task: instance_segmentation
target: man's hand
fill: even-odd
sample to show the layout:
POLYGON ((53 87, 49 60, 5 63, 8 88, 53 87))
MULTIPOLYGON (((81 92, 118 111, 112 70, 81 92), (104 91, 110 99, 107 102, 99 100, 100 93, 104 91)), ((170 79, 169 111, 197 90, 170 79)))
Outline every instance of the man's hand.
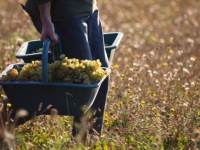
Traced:
POLYGON ((58 38, 55 32, 55 29, 53 24, 51 20, 50 10, 51 8, 51 2, 46 2, 48 3, 39 4, 40 16, 42 23, 42 27, 41 38, 40 38, 43 43, 47 37, 50 37, 52 41, 50 46, 51 46, 58 42, 58 38))

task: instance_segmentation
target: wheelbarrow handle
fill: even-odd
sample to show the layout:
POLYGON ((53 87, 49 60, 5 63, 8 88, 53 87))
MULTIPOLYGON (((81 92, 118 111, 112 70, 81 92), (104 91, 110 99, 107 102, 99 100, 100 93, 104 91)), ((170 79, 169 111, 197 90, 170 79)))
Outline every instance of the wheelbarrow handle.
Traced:
MULTIPOLYGON (((52 41, 50 37, 47 37, 45 40, 44 44, 43 44, 42 59, 42 82, 46 83, 47 81, 48 83, 48 53, 49 47, 51 43, 51 41, 52 41)), ((62 54, 62 50, 61 43, 59 37, 58 38, 58 43, 56 43, 57 57, 60 58, 58 57, 62 54)))

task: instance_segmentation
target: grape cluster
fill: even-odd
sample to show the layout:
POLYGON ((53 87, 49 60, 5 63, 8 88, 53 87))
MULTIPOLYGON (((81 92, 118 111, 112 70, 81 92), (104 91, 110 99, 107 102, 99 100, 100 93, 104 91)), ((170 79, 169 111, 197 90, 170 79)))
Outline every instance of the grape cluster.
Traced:
POLYGON ((43 48, 40 48, 34 51, 31 52, 33 53, 37 53, 42 52, 43 48))
MULTIPOLYGON (((40 48, 34 51, 32 51, 32 55, 34 53, 39 53, 43 51, 43 48, 40 48)), ((50 51, 49 49, 48 51, 50 51)))
MULTIPOLYGON (((107 74, 108 74, 108 71, 101 68, 101 62, 98 60, 84 60, 74 59, 76 58, 71 59, 67 58, 64 54, 60 56, 60 60, 59 61, 55 61, 52 63, 48 64, 48 81, 51 82, 63 82, 81 84, 92 84, 99 81, 107 74)), ((19 66, 15 65, 12 69, 7 72, 7 75, 3 75, 1 79, 0 80, 3 81, 42 81, 42 61, 36 60, 29 64, 27 64, 20 68, 19 66)))

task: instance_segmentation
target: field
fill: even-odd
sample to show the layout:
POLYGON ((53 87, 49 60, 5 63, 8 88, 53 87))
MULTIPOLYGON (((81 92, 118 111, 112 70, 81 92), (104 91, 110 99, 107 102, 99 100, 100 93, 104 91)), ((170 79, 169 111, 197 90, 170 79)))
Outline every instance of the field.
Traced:
MULTIPOLYGON (((141 1, 127 0, 122 1, 116 0, 98 0, 98 5, 104 33, 109 32, 122 32, 124 36, 115 52, 114 58, 111 68, 112 69, 111 76, 110 87, 104 119, 104 129, 100 140, 92 136, 86 146, 75 144, 71 137, 71 117, 60 117, 56 118, 57 124, 52 127, 51 116, 41 116, 15 129, 9 130, 5 139, 8 147, 15 147, 19 150, 24 149, 47 149, 51 150, 60 149, 84 149, 107 150, 197 150, 200 146, 200 40, 200 1, 196 0, 139 0, 141 1), (16 143, 8 139, 16 137, 16 143)), ((3 71, 8 64, 23 61, 15 58, 15 55, 23 42, 35 39, 39 39, 40 35, 35 30, 28 15, 21 8, 20 3, 24 3, 24 0, 10 0, 1 2, 0 11, 0 72, 3 71)))

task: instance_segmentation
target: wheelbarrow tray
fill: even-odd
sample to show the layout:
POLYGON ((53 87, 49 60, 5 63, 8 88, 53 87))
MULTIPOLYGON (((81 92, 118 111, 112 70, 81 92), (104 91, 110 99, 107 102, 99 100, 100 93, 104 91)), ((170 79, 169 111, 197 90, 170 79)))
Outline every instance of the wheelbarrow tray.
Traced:
MULTIPOLYGON (((22 58, 25 63, 29 63, 33 60, 41 60, 42 58, 42 52, 37 53, 33 53, 33 51, 35 51, 39 49, 40 48, 42 48, 43 44, 40 40, 33 40, 23 43, 22 45, 16 54, 16 58, 22 58)), ((104 37, 105 49, 109 60, 110 66, 111 64, 114 56, 115 50, 118 46, 123 36, 123 33, 119 32, 111 32, 109 33, 104 33, 104 37)), ((52 55, 52 54, 49 50, 48 55, 48 62, 51 63, 53 62, 52 55)))
MULTIPOLYGON (((16 81, 10 82, 4 82, 0 81, 0 84, 11 103, 14 110, 17 110, 22 108, 27 110, 30 112, 37 112, 40 103, 42 103, 42 110, 46 109, 48 105, 52 105, 52 108, 56 108, 60 115, 65 115, 70 116, 83 115, 88 110, 93 103, 101 84, 107 76, 107 74, 101 81, 90 85, 80 84, 53 82, 46 82, 48 83, 30 81, 26 82, 20 82, 16 81)), ((10 64, 0 75, 1 76, 6 74, 8 70, 10 70, 15 64, 10 64)), ((50 114, 50 109, 48 109, 42 113, 45 114, 50 114)), ((20 66, 22 66, 26 64, 16 64, 20 66)))

